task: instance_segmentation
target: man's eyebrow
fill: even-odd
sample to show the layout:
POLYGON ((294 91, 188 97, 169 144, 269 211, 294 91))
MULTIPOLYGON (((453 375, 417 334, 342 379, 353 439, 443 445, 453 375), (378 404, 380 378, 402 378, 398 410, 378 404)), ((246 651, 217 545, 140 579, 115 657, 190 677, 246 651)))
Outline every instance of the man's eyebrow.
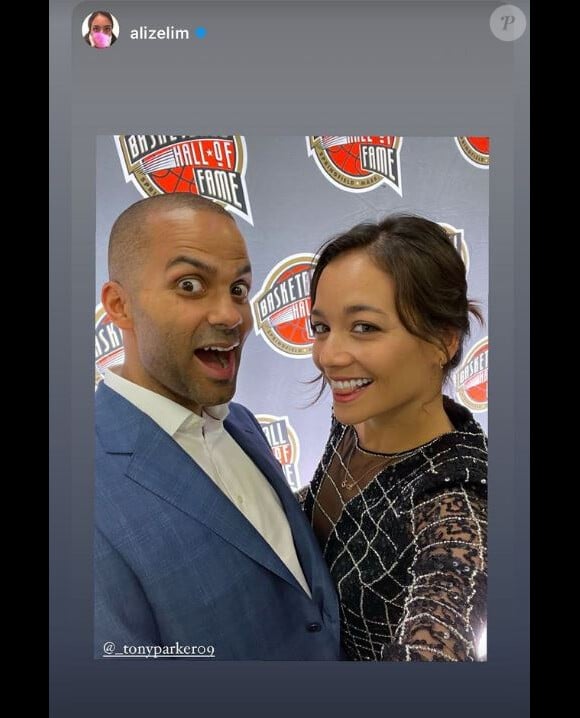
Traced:
MULTIPOLYGON (((218 271, 217 267, 208 264, 196 258, 185 255, 179 255, 168 262, 166 266, 166 271, 175 265, 184 263, 211 275, 215 275, 218 271)), ((240 268, 236 273, 236 277, 247 274, 251 274, 251 264, 247 263, 240 268)))
POLYGON ((166 270, 178 264, 188 264, 209 274, 217 274, 217 268, 193 257, 184 255, 180 255, 175 257, 168 262, 166 266, 166 270))
POLYGON ((250 263, 248 263, 242 267, 236 274, 239 276, 252 273, 252 268, 250 263))

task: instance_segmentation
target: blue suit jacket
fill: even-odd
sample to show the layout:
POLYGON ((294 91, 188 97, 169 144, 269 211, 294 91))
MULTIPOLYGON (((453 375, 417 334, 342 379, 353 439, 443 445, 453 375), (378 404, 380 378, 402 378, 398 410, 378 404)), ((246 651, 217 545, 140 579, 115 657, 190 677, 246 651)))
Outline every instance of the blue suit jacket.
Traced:
POLYGON ((291 492, 256 419, 244 407, 231 403, 225 428, 267 478, 278 494, 292 530, 297 554, 312 593, 311 600, 270 546, 197 464, 154 421, 101 382, 96 393, 95 562, 95 656, 102 656, 104 643, 115 643, 115 652, 123 652, 123 646, 213 646, 217 659, 334 660, 340 658, 338 602, 328 570, 307 520, 291 492))

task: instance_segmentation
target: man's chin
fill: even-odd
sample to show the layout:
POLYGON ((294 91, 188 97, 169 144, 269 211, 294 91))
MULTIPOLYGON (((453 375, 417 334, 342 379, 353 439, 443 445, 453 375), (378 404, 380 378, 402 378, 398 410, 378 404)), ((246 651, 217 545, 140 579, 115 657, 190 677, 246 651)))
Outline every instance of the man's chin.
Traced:
POLYGON ((222 404, 229 402, 234 396, 236 387, 235 379, 231 380, 214 380, 212 383, 215 390, 208 392, 208 397, 211 401, 211 403, 204 403, 208 406, 222 404))

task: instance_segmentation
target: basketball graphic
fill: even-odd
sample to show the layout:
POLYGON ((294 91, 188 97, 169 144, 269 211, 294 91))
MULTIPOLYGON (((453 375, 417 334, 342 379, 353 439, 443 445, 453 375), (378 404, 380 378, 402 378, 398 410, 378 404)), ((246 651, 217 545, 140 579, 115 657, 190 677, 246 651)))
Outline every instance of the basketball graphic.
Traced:
POLYGON ((461 365, 456 371, 454 377, 456 392, 458 401, 473 412, 482 412, 487 411, 488 393, 488 337, 485 337, 472 346, 461 365))
POLYGON ((247 152, 244 137, 235 135, 227 136, 117 135, 115 140, 126 182, 132 182, 144 197, 179 192, 197 194, 217 202, 228 210, 253 224, 245 180, 247 152))
POLYGON ((308 155, 313 157, 325 177, 333 184, 343 190, 351 192, 367 192, 385 183, 402 197, 402 190, 400 164, 400 150, 403 138, 392 136, 306 136, 308 155))
POLYGON ((96 306, 95 313, 95 389, 103 377, 105 370, 109 367, 123 363, 124 359, 124 354, 123 341, 121 332, 112 322, 100 303, 96 306))
POLYGON ((298 437, 287 416, 276 416, 268 414, 257 414, 256 417, 261 426, 271 448, 274 456, 280 463, 289 486, 294 490, 298 490, 300 486, 298 466, 300 454, 300 446, 298 437))
POLYGON ((455 142, 461 153, 468 162, 477 167, 486 169, 489 167, 490 151, 490 144, 489 137, 483 137, 473 136, 467 137, 455 137, 455 142))
POLYGON ((251 300, 255 333, 262 336, 275 351, 294 358, 302 358, 310 356, 313 339, 310 323, 310 279, 314 264, 315 255, 310 253, 292 255, 279 262, 269 273, 257 295, 251 300))

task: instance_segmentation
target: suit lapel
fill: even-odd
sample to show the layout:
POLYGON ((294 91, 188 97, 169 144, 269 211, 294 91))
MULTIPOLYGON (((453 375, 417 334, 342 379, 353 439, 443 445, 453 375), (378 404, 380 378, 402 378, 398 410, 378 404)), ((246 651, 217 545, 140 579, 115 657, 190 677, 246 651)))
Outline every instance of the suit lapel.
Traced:
POLYGON ((278 462, 265 445, 263 437, 258 435, 259 429, 247 424, 243 427, 228 418, 225 422, 225 427, 234 439, 253 461, 275 490, 281 502, 291 528, 298 557, 312 594, 313 599, 318 605, 323 606, 325 596, 334 595, 334 589, 318 548, 317 541, 302 510, 287 484, 278 462))
POLYGON ((126 400, 105 386, 100 386, 97 392, 96 416, 98 433, 105 450, 110 453, 133 454, 125 472, 128 477, 208 528, 251 558, 293 585, 301 588, 289 570, 259 533, 206 474, 173 439, 150 418, 126 400))

